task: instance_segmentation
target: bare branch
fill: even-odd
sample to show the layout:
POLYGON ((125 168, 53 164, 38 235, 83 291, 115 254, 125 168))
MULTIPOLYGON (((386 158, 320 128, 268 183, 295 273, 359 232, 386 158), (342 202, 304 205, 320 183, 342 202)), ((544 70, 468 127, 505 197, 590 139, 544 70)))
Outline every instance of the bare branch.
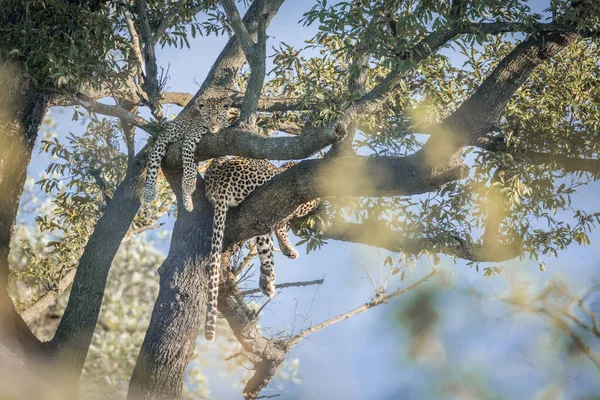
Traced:
POLYGON ((70 101, 71 104, 79 105, 87 109, 88 111, 119 118, 124 121, 140 128, 151 134, 155 131, 151 127, 150 122, 139 116, 130 112, 119 106, 108 105, 89 99, 85 99, 67 94, 61 94, 70 101))
POLYGON ((130 240, 137 235, 146 231, 160 228, 165 224, 163 223, 157 223, 149 225, 143 226, 139 228, 130 230, 130 232, 123 238, 122 243, 124 243, 130 240))
POLYGON ((351 318, 355 315, 359 314, 379 305, 387 303, 391 299, 413 290, 422 284, 426 282, 431 278, 436 275, 437 271, 434 269, 426 276, 405 289, 398 289, 390 294, 376 296, 372 301, 343 314, 325 321, 301 332, 290 339, 287 344, 291 347, 299 343, 303 339, 310 335, 323 329, 340 321, 351 318))
POLYGON ((600 357, 598 357, 586 342, 565 322, 561 318, 562 311, 557 312, 553 312, 544 306, 538 307, 533 306, 521 301, 506 298, 500 300, 513 306, 522 308, 539 315, 545 319, 550 323, 563 332, 566 336, 570 337, 577 346, 579 350, 583 352, 597 368, 600 372, 600 357))
MULTIPOLYGON (((292 282, 280 284, 276 284, 275 286, 277 289, 281 289, 291 287, 299 287, 315 285, 320 285, 324 283, 324 279, 318 279, 320 280, 306 281, 292 282)), ((252 289, 250 290, 242 291, 238 294, 241 296, 245 296, 256 293, 260 293, 260 289, 252 289)))
POLYGON ((20 314, 24 321, 29 322, 39 315, 56 301, 57 298, 65 291, 69 288, 73 281, 77 270, 73 268, 61 279, 56 288, 56 290, 49 291, 39 298, 35 303, 31 305, 24 311, 20 314))

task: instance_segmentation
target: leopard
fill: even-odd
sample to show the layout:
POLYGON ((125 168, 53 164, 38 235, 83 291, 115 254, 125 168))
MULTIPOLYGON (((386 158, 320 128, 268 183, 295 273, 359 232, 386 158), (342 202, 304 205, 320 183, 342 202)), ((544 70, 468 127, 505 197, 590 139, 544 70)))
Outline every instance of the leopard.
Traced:
MULTIPOLYGON (((235 207, 241 204, 254 190, 268 182, 275 176, 297 164, 294 160, 277 167, 267 160, 238 157, 227 158, 221 157, 213 160, 205 173, 204 179, 207 199, 213 204, 214 213, 209 270, 209 281, 207 310, 205 328, 205 338, 211 342, 215 339, 217 312, 217 303, 220 278, 220 264, 227 211, 231 207, 235 207)), ((255 237, 256 249, 260 262, 259 290, 271 299, 275 294, 275 278, 272 233, 268 233, 255 237)), ((304 217, 317 208, 319 204, 319 198, 299 205, 294 211, 275 226, 274 231, 282 253, 289 258, 294 259, 300 255, 290 241, 287 231, 289 222, 294 218, 304 217)))
POLYGON ((170 143, 183 139, 182 153, 183 165, 182 188, 182 200, 185 210, 189 212, 193 211, 192 193, 196 190, 197 166, 194 159, 194 153, 199 142, 206 133, 216 133, 229 126, 228 119, 228 111, 233 102, 232 97, 218 98, 209 98, 198 97, 192 106, 186 111, 181 113, 173 120, 165 122, 162 131, 151 148, 148 159, 145 186, 143 200, 147 203, 152 202, 156 196, 156 180, 160 166, 170 143))

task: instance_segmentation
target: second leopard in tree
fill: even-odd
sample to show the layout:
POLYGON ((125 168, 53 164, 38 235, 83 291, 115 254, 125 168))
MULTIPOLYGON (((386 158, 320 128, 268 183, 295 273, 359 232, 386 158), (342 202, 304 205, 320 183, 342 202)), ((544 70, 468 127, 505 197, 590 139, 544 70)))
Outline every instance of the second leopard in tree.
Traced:
MULTIPOLYGON (((257 188, 263 185, 279 173, 296 164, 296 162, 290 162, 278 167, 265 160, 235 157, 233 158, 218 158, 213 161, 205 173, 205 184, 207 198, 214 204, 213 235, 212 233, 208 303, 205 330, 205 336, 210 342, 214 339, 216 326, 218 290, 220 278, 220 263, 226 217, 228 209, 239 205, 257 188)), ((275 279, 273 257, 273 245, 271 233, 256 237, 257 250, 261 264, 259 286, 262 292, 269 297, 273 297, 275 293, 275 279)), ((319 200, 314 200, 301 205, 290 215, 278 223, 274 230, 281 249, 284 255, 291 258, 298 258, 298 253, 291 243, 287 234, 287 224, 293 218, 305 216, 317 207, 319 200)))

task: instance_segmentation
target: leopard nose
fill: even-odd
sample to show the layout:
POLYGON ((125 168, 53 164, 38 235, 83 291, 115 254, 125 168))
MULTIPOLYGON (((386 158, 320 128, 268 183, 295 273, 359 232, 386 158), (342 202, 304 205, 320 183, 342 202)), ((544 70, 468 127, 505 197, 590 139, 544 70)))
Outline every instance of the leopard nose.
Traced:
POLYGON ((218 123, 214 122, 210 124, 210 128, 213 133, 217 133, 215 132, 219 131, 219 127, 220 128, 218 123))

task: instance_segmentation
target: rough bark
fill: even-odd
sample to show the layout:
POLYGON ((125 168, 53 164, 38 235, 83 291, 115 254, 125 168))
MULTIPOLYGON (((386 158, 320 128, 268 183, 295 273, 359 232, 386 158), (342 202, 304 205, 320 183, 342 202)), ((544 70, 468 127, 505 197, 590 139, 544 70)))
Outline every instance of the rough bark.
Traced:
MULTIPOLYGON (((204 183, 200 179, 193 195, 194 209, 190 214, 180 207, 179 216, 175 222, 169 254, 159 270, 160 278, 160 288, 151 319, 130 383, 128 399, 175 399, 181 395, 184 373, 194 350, 196 337, 205 311, 208 288, 208 267, 211 243, 213 211, 204 194, 204 183)), ((181 204, 181 166, 170 169, 164 169, 165 175, 178 197, 178 204, 181 204)))
POLYGON ((11 65, 0 62, 0 86, 3 94, 0 98, 0 257, 0 340, 10 348, 17 351, 34 353, 40 349, 40 343, 28 328, 22 319, 16 312, 7 291, 9 269, 8 260, 11 239, 17 214, 20 199, 27 175, 27 171, 31 158, 32 150, 36 142, 38 131, 48 107, 50 96, 45 94, 39 94, 29 90, 23 90, 17 77, 17 70, 11 65))

